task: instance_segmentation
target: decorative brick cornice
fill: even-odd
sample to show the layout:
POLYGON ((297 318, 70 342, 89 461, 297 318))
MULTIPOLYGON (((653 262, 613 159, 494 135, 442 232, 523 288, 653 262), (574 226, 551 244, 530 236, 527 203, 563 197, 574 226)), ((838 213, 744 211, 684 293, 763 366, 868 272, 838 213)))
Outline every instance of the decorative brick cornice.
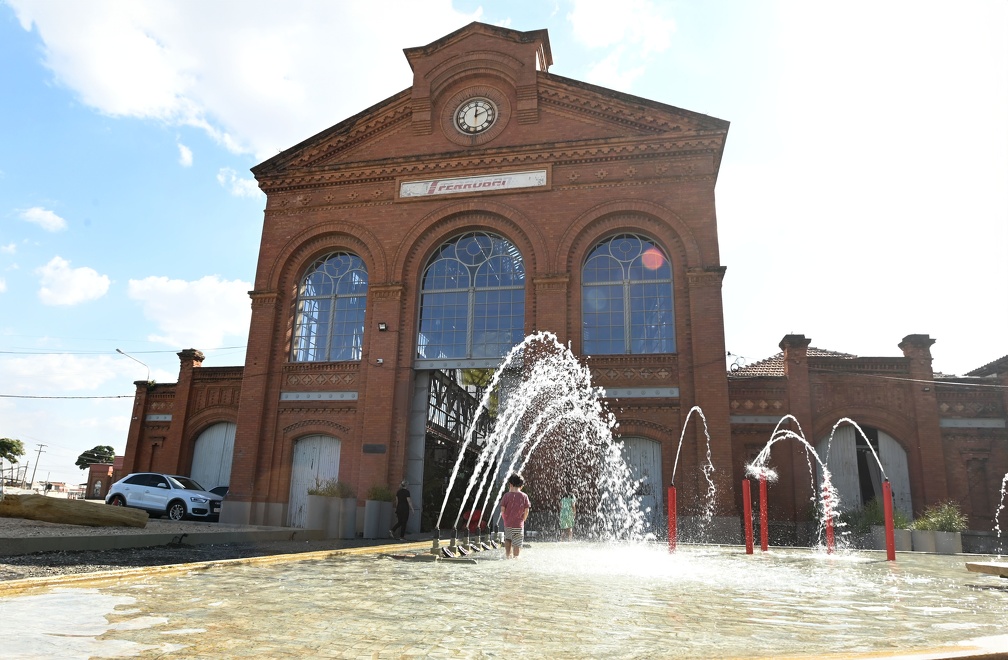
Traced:
POLYGON ((390 283, 392 284, 374 285, 370 285, 368 291, 373 300, 400 300, 404 292, 405 288, 401 283, 390 283))
MULTIPOLYGON (((723 135, 699 135, 679 138, 655 139, 650 137, 597 140, 564 147, 556 145, 525 145, 519 148, 512 147, 482 150, 478 153, 452 154, 450 158, 420 160, 390 159, 369 166, 365 163, 352 163, 338 168, 319 170, 308 168, 283 172, 273 176, 264 176, 261 186, 268 196, 267 210, 283 209, 291 211, 312 202, 325 202, 325 196, 304 197, 305 190, 352 184, 393 182, 398 177, 443 176, 448 173, 494 171, 506 168, 540 166, 549 164, 564 165, 623 161, 658 156, 677 158, 697 154, 719 154, 723 146, 723 135)), ((339 201, 334 192, 332 202, 339 201)))
POLYGON ((687 272, 688 282, 690 287, 711 286, 720 286, 726 271, 726 267, 722 266, 715 267, 695 268, 690 268, 687 272))
POLYGON ((308 419, 293 423, 283 428, 282 432, 285 436, 289 436, 299 430, 309 428, 332 428, 345 436, 351 435, 351 429, 344 425, 334 421, 326 419, 308 419))
POLYGON ((247 292, 251 299, 251 303, 253 307, 271 307, 275 305, 279 298, 279 293, 276 291, 254 291, 247 292))
POLYGON ((539 91, 540 100, 544 106, 581 118, 590 117, 605 123, 614 124, 643 132, 658 134, 697 129, 680 118, 672 118, 665 114, 643 108, 632 108, 612 99, 606 99, 602 97, 589 98, 582 93, 577 94, 565 89, 542 87, 539 91))
POLYGON ((533 283, 535 287, 536 291, 566 291, 569 285, 570 275, 567 273, 562 273, 558 274, 551 274, 533 278, 533 283))

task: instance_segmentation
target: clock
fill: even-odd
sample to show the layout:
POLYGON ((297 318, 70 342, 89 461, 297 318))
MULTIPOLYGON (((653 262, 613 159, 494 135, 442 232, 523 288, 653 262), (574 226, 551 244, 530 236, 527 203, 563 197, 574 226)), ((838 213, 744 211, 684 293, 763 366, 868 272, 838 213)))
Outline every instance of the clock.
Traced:
POLYGON ((487 98, 472 98, 463 102, 457 109, 455 113, 455 127, 464 134, 474 135, 487 130, 495 123, 498 114, 496 105, 487 98))

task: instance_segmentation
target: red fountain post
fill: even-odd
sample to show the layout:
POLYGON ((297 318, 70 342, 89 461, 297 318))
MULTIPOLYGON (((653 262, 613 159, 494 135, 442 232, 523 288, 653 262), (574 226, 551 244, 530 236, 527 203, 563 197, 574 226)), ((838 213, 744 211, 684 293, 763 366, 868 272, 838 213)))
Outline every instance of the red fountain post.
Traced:
POLYGON ((767 502, 767 488, 766 477, 761 475, 760 478, 760 514, 761 536, 761 551, 768 551, 768 525, 767 502))
POLYGON ((894 523, 891 484, 887 478, 883 483, 882 487, 883 493, 883 501, 885 532, 885 541, 888 561, 895 561, 894 523))
POLYGON ((674 484, 669 486, 668 491, 668 543, 669 553, 675 552, 677 543, 677 523, 676 500, 676 489, 674 484))
POLYGON ((835 544, 834 528, 832 510, 830 503, 829 491, 824 486, 823 493, 825 524, 826 546, 827 554, 831 554, 834 552, 835 544))
POLYGON ((744 525, 746 549, 746 554, 753 554, 754 548, 751 498, 750 483, 750 479, 743 479, 742 484, 742 488, 744 511, 744 525))

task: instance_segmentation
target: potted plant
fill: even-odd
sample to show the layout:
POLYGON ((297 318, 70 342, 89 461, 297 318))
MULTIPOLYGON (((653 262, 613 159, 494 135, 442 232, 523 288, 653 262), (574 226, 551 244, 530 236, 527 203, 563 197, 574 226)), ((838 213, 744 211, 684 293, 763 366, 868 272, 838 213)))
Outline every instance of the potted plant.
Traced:
MULTIPOLYGON (((863 549, 885 550, 885 523, 883 506, 880 498, 873 498, 863 508, 842 514, 841 519, 851 537, 851 546, 863 549)), ((895 550, 911 550, 912 544, 910 526, 910 521, 902 512, 894 508, 893 513, 894 539, 895 550)))
POLYGON ((365 503, 364 524, 364 538, 369 539, 380 538, 382 529, 387 530, 391 525, 392 493, 388 487, 381 485, 374 485, 368 491, 365 503))
POLYGON ((927 508, 919 519, 915 523, 915 529, 932 532, 934 539, 934 547, 932 551, 944 554, 957 554, 962 552, 961 532, 968 528, 968 520, 956 502, 948 501, 927 508))

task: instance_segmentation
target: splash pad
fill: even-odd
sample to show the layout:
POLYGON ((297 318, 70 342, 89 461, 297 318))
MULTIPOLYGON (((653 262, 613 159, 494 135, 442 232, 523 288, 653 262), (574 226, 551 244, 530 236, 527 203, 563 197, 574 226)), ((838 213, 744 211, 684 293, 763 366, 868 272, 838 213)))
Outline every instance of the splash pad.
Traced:
POLYGON ((929 657, 965 657, 1008 648, 1002 625, 1008 616, 1008 587, 995 578, 966 573, 957 557, 911 554, 889 563, 878 553, 826 553, 776 549, 769 554, 745 555, 741 548, 682 546, 671 556, 660 543, 575 543, 533 543, 518 561, 503 561, 501 551, 482 552, 478 561, 464 566, 396 560, 388 556, 344 556, 261 565, 214 566, 201 570, 114 578, 86 587, 40 589, 13 597, 0 597, 0 610, 13 634, 4 641, 7 657, 218 657, 505 657, 745 657, 876 656, 897 653, 929 657))
MULTIPOLYGON (((513 390, 510 399, 524 403, 523 413, 503 413, 512 426, 481 444, 474 478, 464 485, 464 506, 493 512, 502 490, 496 485, 509 472, 525 469, 534 450, 560 430, 573 447, 590 447, 604 458, 590 472, 603 489, 589 510, 600 522, 590 530, 597 542, 532 543, 517 562, 502 561, 502 551, 492 546, 471 553, 464 565, 442 561, 403 561, 432 556, 417 547, 414 555, 337 556, 309 559, 294 556, 270 565, 236 564, 106 579, 86 587, 45 587, 0 599, 0 610, 13 634, 5 643, 5 652, 15 657, 223 657, 239 655, 267 657, 574 657, 794 657, 829 656, 976 657, 1007 650, 1008 582, 964 571, 961 557, 904 553, 895 564, 878 553, 779 548, 749 556, 741 546, 680 546, 673 555, 643 531, 634 508, 615 500, 632 497, 633 487, 611 441, 612 419, 598 406, 601 394, 585 380, 559 386, 561 372, 539 372, 536 379, 546 390, 513 390)), ((708 436, 708 460, 704 470, 713 497, 708 436)), ((575 480, 578 474, 561 469, 555 478, 575 480)))

